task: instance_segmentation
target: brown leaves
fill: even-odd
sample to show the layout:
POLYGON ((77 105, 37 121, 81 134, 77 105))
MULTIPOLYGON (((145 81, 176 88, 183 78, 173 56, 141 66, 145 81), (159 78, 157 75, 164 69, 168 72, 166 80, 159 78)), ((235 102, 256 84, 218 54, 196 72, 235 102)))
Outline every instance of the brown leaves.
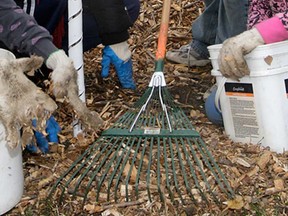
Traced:
POLYGON ((84 210, 91 214, 98 213, 103 211, 103 207, 98 205, 90 204, 88 204, 84 206, 84 210))
POLYGON ((264 151, 262 155, 260 157, 257 162, 257 164, 260 168, 261 169, 263 170, 269 162, 271 158, 271 152, 269 151, 264 151))
POLYGON ((239 210, 243 208, 244 207, 244 203, 243 198, 242 196, 236 195, 234 199, 233 200, 229 200, 224 204, 227 204, 227 209, 232 209, 239 210))
POLYGON ((131 166, 129 162, 130 161, 127 161, 123 171, 124 176, 128 177, 128 176, 130 177, 130 181, 133 183, 135 183, 136 178, 137 174, 137 170, 135 166, 133 165, 131 166))

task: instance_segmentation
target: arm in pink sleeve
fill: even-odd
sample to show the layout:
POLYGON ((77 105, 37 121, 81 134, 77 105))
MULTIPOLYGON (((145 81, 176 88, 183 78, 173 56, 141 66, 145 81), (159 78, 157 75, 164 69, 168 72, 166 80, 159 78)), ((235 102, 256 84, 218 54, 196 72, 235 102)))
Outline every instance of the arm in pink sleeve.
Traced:
POLYGON ((264 21, 263 21, 255 26, 255 27, 259 32, 261 35, 263 39, 266 44, 283 41, 288 39, 288 32, 285 28, 283 24, 278 16, 275 16, 271 18, 264 21))

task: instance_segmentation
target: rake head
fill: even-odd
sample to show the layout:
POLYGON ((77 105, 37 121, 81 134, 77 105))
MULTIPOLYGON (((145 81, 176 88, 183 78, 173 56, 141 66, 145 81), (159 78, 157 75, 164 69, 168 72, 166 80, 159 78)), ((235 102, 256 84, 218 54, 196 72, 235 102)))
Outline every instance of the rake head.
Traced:
POLYGON ((168 200, 173 203, 186 204, 196 204, 213 202, 220 203, 233 197, 233 191, 199 134, 194 128, 182 110, 176 106, 166 87, 149 87, 132 109, 127 112, 110 128, 102 133, 99 139, 87 149, 57 181, 52 190, 51 196, 60 197, 60 201, 69 201, 77 198, 81 200, 83 208, 86 204, 101 203, 109 201, 113 203, 134 201, 146 199, 150 201, 157 200, 164 202, 168 200))

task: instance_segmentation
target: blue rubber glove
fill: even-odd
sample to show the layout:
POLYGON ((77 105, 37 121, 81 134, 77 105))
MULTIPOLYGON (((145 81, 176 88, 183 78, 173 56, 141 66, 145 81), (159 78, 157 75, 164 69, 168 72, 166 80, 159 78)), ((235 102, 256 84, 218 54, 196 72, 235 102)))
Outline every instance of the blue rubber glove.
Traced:
MULTIPOLYGON (((36 139, 36 145, 32 143, 27 145, 26 148, 29 152, 35 153, 39 152, 38 151, 39 148, 41 152, 45 154, 49 152, 49 142, 57 143, 59 142, 58 138, 58 134, 61 130, 60 126, 58 124, 53 116, 51 116, 46 122, 46 129, 47 137, 42 133, 38 131, 36 131, 35 130, 34 135, 36 139)), ((32 123, 32 124, 35 128, 37 123, 36 121, 37 120, 33 120, 32 123)))
POLYGON ((103 49, 102 64, 102 70, 101 75, 103 78, 107 78, 109 74, 110 66, 112 64, 114 65, 119 80, 122 87, 125 88, 134 90, 136 87, 135 83, 133 79, 133 72, 132 67, 131 52, 129 49, 128 43, 126 41, 120 43, 107 46, 103 49))

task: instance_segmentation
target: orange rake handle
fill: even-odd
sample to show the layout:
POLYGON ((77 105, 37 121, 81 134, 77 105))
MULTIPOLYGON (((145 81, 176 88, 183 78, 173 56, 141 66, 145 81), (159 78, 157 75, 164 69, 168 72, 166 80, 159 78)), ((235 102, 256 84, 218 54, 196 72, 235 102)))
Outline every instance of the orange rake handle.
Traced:
POLYGON ((161 21, 159 34, 158 41, 157 49, 156 54, 156 61, 163 60, 164 60, 166 52, 166 48, 168 35, 169 17, 170 13, 171 0, 163 0, 163 5, 161 21))

